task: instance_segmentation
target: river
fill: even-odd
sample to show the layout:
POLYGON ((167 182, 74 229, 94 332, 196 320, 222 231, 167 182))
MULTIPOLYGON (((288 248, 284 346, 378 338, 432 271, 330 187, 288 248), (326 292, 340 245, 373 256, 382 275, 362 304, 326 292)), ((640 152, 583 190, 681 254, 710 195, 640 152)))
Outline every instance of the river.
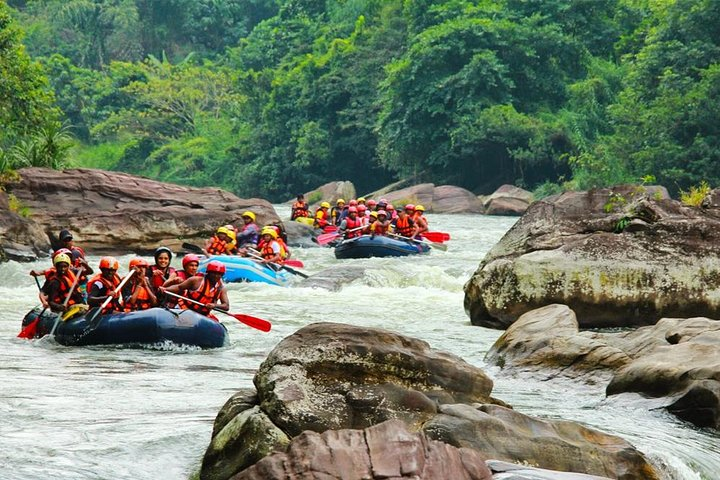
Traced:
MULTIPOLYGON (((547 418, 572 420, 625 438, 642 450, 668 479, 720 479, 720 434, 686 425, 639 398, 605 399, 603 385, 590 386, 563 380, 507 375, 484 364, 483 356, 502 332, 472 326, 463 310, 463 286, 485 254, 515 222, 514 218, 473 215, 429 215, 431 228, 451 233, 448 252, 434 251, 428 256, 401 259, 335 260, 332 249, 294 249, 294 256, 305 262, 305 272, 311 274, 340 263, 371 266, 365 276, 336 292, 298 287, 283 288, 260 284, 231 284, 228 291, 233 310, 272 321, 273 330, 265 334, 226 317, 232 345, 222 349, 205 351, 161 345, 145 349, 101 348, 72 348, 60 346, 49 338, 31 341, 16 339, 23 315, 37 303, 37 287, 27 272, 32 268, 44 268, 48 261, 32 264, 0 263, 0 477, 4 479, 185 479, 195 473, 210 438, 214 417, 225 401, 239 388, 251 386, 254 373, 271 349, 283 338, 310 322, 327 321, 386 328, 425 340, 438 349, 451 352, 484 369, 496 381, 493 395, 513 405, 518 411, 547 418)), ((286 217, 287 207, 277 206, 278 213, 286 217)), ((130 255, 121 257, 121 267, 126 267, 130 255)), ((97 266, 98 257, 90 256, 91 264, 97 266)))

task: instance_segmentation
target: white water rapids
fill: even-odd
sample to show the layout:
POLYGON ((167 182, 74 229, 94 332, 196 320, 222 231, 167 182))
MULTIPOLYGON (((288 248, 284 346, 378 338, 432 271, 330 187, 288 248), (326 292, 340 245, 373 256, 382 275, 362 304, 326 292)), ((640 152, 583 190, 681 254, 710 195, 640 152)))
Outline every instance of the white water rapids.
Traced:
MULTIPOLYGON (((537 376, 511 377, 484 364, 483 356, 502 332, 472 326, 463 310, 463 287, 485 254, 516 220, 511 218, 470 215, 429 215, 431 229, 451 233, 448 252, 433 251, 430 255, 398 259, 335 260, 332 249, 294 249, 294 256, 304 262, 309 275, 338 264, 371 266, 369 273, 336 292, 298 287, 283 288, 260 284, 233 284, 229 287, 232 310, 270 320, 274 328, 267 334, 249 328, 229 317, 224 319, 231 336, 230 347, 204 351, 167 346, 163 349, 73 348, 60 346, 48 338, 28 342, 16 338, 23 315, 37 303, 37 287, 27 272, 32 268, 44 268, 48 261, 32 264, 0 263, 0 477, 4 479, 186 479, 196 471, 210 437, 213 419, 225 401, 240 387, 251 387, 254 372, 273 347, 282 339, 303 326, 320 320, 389 329, 425 340, 435 348, 455 354, 484 369, 496 381, 493 395, 513 405, 519 411, 540 417, 569 419, 626 438, 646 454, 665 474, 666 479, 720 479, 720 434, 695 428, 634 397, 604 399, 604 385, 592 386, 537 376)), ((131 255, 121 257, 121 267, 126 267, 131 255)), ((286 218, 287 207, 275 207, 286 218)), ((96 267, 98 258, 90 256, 91 264, 96 267)))

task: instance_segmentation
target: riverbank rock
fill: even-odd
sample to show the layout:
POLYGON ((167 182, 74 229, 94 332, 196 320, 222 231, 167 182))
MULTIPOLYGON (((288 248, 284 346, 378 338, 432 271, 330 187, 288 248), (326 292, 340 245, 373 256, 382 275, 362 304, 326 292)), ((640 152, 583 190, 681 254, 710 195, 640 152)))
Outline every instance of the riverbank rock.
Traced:
POLYGON ((567 376, 593 382, 607 383, 607 395, 632 392, 653 398, 664 398, 663 406, 680 418, 702 427, 720 428, 720 321, 704 318, 663 318, 655 325, 624 332, 604 332, 580 331, 574 312, 565 305, 550 305, 522 315, 496 342, 485 357, 488 362, 506 368, 525 370, 542 370, 544 374, 567 376))
POLYGON ((398 209, 408 203, 424 205, 427 212, 438 213, 484 213, 481 201, 471 192, 459 187, 446 185, 437 187, 431 183, 427 183, 385 193, 381 196, 386 199, 398 209))
POLYGON ((489 252, 465 287, 465 308, 474 325, 505 329, 526 312, 553 303, 565 304, 577 313, 581 328, 637 326, 652 324, 664 316, 684 317, 703 316, 720 319, 720 260, 717 247, 720 242, 720 209, 688 207, 668 198, 664 188, 626 186, 585 192, 568 192, 533 203, 525 214, 489 252))
MULTIPOLYGON (((337 199, 343 198, 346 202, 353 198, 356 198, 356 190, 354 184, 350 181, 333 181, 325 184, 311 191, 304 194, 305 200, 310 206, 312 214, 318 208, 320 203, 324 201, 328 202, 334 206, 337 199)), ((292 199, 289 203, 293 203, 296 199, 292 199)))
POLYGON ((533 201, 533 197, 532 193, 518 187, 506 184, 498 188, 495 192, 488 196, 481 198, 485 214, 492 215, 520 216, 524 214, 529 206, 533 201))
MULTIPOLYGON (((288 478, 280 469, 297 465, 324 465, 331 452, 361 470, 366 465, 370 442, 358 444, 363 434, 341 431, 369 429, 388 421, 401 422, 408 433, 392 428, 385 440, 390 446, 399 436, 412 435, 409 444, 438 440, 460 449, 471 448, 483 458, 514 462, 530 462, 534 467, 626 479, 656 479, 656 474, 640 453, 625 441, 569 422, 543 421, 512 411, 507 405, 491 396, 492 382, 481 369, 468 364, 458 357, 432 349, 425 342, 380 329, 362 328, 341 324, 320 323, 307 326, 281 341, 262 364, 255 377, 256 399, 244 392, 231 399, 218 416, 211 443, 203 460, 200 477, 208 480, 225 479, 253 466, 268 451, 285 451, 285 455, 257 465, 248 475, 266 475, 265 479, 288 478), (295 457, 298 446, 313 448, 311 457, 295 457)), ((442 453, 455 464, 457 452, 442 446, 442 453)))
POLYGON ((39 258, 48 257, 51 247, 47 237, 39 224, 27 216, 22 215, 10 207, 10 198, 4 191, 0 190, 0 262, 9 260, 22 261, 33 261, 39 258))
POLYGON ((13 194, 30 213, 30 218, 42 226, 47 238, 53 241, 60 229, 67 228, 73 233, 76 244, 95 254, 111 253, 124 254, 130 251, 147 254, 162 244, 178 251, 183 241, 202 242, 222 224, 242 225, 241 213, 249 209, 257 215, 258 225, 280 221, 270 203, 260 199, 241 199, 232 194, 216 188, 195 188, 163 183, 123 173, 89 169, 71 169, 60 171, 42 168, 25 168, 18 171, 19 179, 6 184, 6 191, 13 194))
POLYGON ((286 221, 282 224, 287 236, 287 242, 289 247, 315 248, 320 246, 318 244, 312 241, 316 234, 316 230, 310 225, 309 225, 294 221, 286 221))

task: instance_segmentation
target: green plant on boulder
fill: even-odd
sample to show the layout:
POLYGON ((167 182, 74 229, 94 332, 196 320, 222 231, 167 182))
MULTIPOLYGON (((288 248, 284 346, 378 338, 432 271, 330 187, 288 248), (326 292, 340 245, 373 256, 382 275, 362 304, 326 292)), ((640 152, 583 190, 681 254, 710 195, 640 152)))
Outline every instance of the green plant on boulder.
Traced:
POLYGON ((308 197, 307 201, 309 205, 317 203, 321 201, 323 196, 322 192, 316 190, 316 191, 311 192, 308 196, 308 197))
POLYGON ((701 206, 703 201, 707 196, 711 190, 711 189, 707 181, 703 181, 697 186, 691 186, 689 192, 681 191, 680 199, 682 204, 689 206, 697 207, 701 206))

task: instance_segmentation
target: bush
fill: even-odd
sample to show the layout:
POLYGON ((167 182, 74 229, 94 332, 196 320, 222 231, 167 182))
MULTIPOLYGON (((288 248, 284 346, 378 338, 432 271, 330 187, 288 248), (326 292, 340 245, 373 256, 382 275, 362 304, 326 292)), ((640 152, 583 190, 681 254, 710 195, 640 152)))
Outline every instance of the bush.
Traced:
POLYGON ((682 204, 689 206, 699 207, 702 203, 711 190, 709 185, 706 181, 702 181, 698 186, 691 186, 689 192, 681 191, 680 199, 682 204))

